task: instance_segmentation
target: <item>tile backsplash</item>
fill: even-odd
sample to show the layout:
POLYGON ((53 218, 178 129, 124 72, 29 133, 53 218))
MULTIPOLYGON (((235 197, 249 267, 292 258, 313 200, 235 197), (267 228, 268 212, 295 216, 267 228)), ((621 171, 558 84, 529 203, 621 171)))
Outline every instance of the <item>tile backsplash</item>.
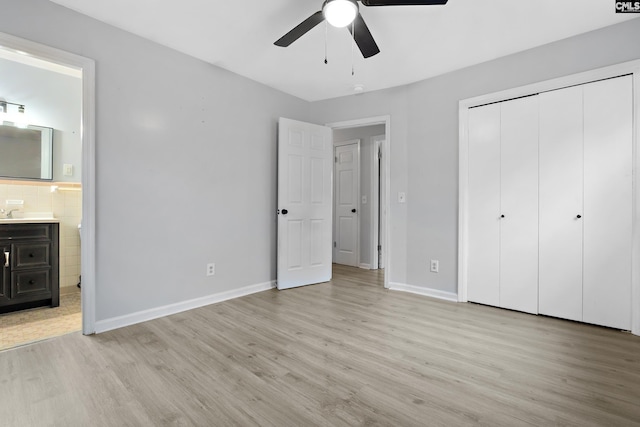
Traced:
POLYGON ((80 238, 78 229, 82 216, 82 192, 78 184, 63 183, 57 184, 38 182, 0 181, 0 207, 5 208, 6 200, 24 200, 24 204, 19 215, 26 216, 31 212, 53 212, 55 218, 60 220, 60 288, 75 287, 79 280, 81 260, 80 253, 80 238), (62 188, 73 188, 74 191, 59 190, 51 193, 51 185, 58 185, 62 188))

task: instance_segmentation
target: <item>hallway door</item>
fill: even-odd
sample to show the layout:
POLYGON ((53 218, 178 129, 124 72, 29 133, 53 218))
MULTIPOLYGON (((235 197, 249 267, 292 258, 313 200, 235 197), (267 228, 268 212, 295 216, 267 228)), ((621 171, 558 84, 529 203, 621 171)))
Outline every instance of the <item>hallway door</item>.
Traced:
POLYGON ((335 165, 334 170, 334 202, 335 206, 334 229, 334 250, 333 259, 334 263, 351 266, 358 267, 359 263, 358 247, 359 239, 359 223, 358 218, 360 173, 359 169, 360 147, 360 140, 352 140, 335 145, 334 152, 335 165))

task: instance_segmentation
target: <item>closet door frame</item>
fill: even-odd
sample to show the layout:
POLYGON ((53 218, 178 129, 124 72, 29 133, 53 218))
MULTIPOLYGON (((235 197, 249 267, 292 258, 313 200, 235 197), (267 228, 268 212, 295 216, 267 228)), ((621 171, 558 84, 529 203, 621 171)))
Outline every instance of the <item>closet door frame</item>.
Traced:
POLYGON ((469 164, 468 141, 469 136, 468 127, 468 109, 495 102, 499 102, 595 81, 627 75, 633 75, 633 157, 632 161, 633 177, 633 210, 632 215, 633 221, 632 236, 632 271, 631 286, 632 328, 631 332, 635 335, 640 335, 640 174, 638 169, 640 164, 640 59, 559 78, 510 89, 459 101, 459 230, 458 253, 458 302, 467 302, 468 262, 468 203, 469 197, 468 172, 469 164))

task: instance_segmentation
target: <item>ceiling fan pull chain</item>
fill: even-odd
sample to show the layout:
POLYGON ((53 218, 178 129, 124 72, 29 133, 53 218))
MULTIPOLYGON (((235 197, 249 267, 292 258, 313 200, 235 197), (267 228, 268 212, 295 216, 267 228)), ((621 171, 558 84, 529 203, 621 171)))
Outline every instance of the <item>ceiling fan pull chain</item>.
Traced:
POLYGON ((353 38, 352 36, 352 41, 351 46, 352 44, 351 51, 352 71, 351 73, 353 77, 355 75, 354 58, 355 37, 355 20, 351 23, 352 27, 352 32, 353 38))
POLYGON ((327 64, 328 64, 327 55, 327 47, 328 41, 327 43, 328 33, 328 24, 326 20, 325 21, 325 56, 324 63, 327 64))

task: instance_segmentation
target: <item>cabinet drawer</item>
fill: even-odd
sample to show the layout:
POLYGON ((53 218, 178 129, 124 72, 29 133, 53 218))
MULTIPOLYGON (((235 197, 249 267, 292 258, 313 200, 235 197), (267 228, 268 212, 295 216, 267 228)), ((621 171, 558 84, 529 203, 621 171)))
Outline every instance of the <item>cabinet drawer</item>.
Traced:
POLYGON ((50 243, 46 242, 39 242, 37 243, 18 243, 13 245, 14 264, 14 268, 18 269, 29 268, 46 267, 50 265, 50 243))
POLYGON ((0 240, 36 239, 51 239, 51 224, 0 224, 0 240))
POLYGON ((34 271, 16 272, 12 273, 12 298, 16 300, 28 300, 32 298, 39 298, 46 297, 51 295, 51 290, 50 269, 43 269, 34 271))

